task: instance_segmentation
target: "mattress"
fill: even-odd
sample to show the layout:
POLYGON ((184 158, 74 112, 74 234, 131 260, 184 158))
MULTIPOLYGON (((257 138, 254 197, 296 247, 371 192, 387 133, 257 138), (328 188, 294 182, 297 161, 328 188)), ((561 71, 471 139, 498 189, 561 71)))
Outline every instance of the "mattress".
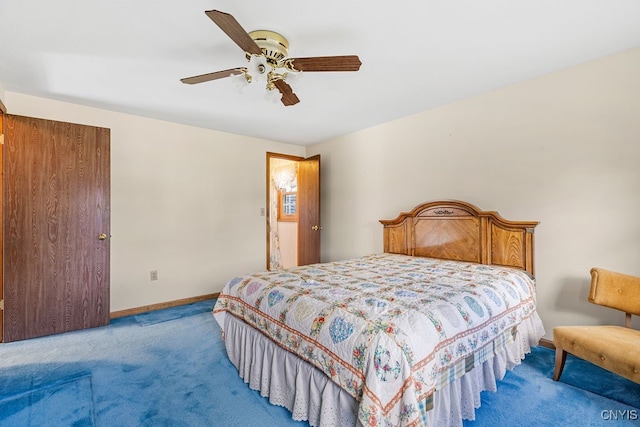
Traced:
MULTIPOLYGON (((214 308, 214 315, 222 327, 229 356, 249 384, 259 373, 240 368, 245 364, 269 371, 268 379, 252 385, 264 394, 277 396, 278 376, 310 378, 322 372, 323 387, 344 396, 337 411, 339 420, 318 416, 324 404, 335 400, 329 396, 310 399, 312 410, 294 412, 294 418, 309 420, 312 425, 341 425, 350 424, 407 426, 418 425, 457 424, 462 417, 472 419, 473 409, 479 405, 479 391, 494 388, 492 384, 521 359, 545 333, 536 311, 535 281, 524 271, 502 267, 389 254, 377 254, 354 259, 237 277, 226 284, 214 308), (256 361, 256 355, 263 359, 268 346, 269 360, 256 361), (299 374, 300 366, 315 374, 299 374), (285 358, 301 362, 296 365, 284 362, 285 358), (247 336, 258 336, 247 345, 247 336)), ((279 402, 275 402, 291 409, 291 402, 279 402)), ((310 393, 308 384, 299 387, 310 393)))

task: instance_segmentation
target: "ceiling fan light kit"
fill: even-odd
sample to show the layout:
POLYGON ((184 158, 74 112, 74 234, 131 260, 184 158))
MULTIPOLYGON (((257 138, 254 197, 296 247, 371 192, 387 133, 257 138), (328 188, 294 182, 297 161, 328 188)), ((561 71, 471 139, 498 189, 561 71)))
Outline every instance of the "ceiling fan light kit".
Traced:
POLYGON ((240 73, 236 74, 232 74, 229 76, 232 81, 235 85, 239 93, 242 93, 242 89, 246 88, 251 83, 252 79, 251 75, 248 73, 246 68, 242 68, 240 73))
POLYGON ((245 57, 249 63, 248 67, 242 67, 180 79, 184 84, 195 84, 227 77, 231 78, 240 90, 255 80, 259 80, 265 83, 267 94, 266 98, 272 100, 277 89, 281 95, 280 101, 286 106, 298 104, 299 100, 286 80, 292 81, 300 72, 345 71, 358 71, 361 63, 358 57, 354 55, 301 58, 288 58, 289 43, 285 37, 278 33, 268 30, 258 30, 247 33, 235 19, 232 15, 216 10, 211 10, 204 13, 245 52, 245 57))

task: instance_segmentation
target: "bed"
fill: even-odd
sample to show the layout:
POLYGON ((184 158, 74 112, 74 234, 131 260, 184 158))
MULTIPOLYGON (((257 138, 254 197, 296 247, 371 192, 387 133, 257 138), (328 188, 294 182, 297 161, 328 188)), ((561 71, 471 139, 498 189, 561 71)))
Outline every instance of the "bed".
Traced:
POLYGON ((510 369, 519 363, 545 333, 536 309, 533 250, 535 221, 509 221, 492 211, 483 211, 466 202, 449 200, 424 203, 392 220, 383 220, 384 253, 345 260, 237 277, 226 283, 212 312, 222 329, 228 356, 244 380, 273 404, 287 407, 296 420, 308 420, 312 426, 461 426, 463 419, 473 420, 483 390, 495 391, 497 382, 510 369))

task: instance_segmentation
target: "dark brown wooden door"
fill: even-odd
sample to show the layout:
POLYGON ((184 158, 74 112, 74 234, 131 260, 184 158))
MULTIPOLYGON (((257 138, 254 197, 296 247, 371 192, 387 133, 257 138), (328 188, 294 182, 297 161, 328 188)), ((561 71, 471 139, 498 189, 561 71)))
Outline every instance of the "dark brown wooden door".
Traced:
POLYGON ((298 167, 298 254, 298 265, 306 265, 320 262, 321 236, 320 207, 320 154, 300 161, 298 167))
POLYGON ((4 338, 6 342, 109 324, 110 196, 110 129, 9 115, 5 115, 4 124, 5 137, 3 171, 4 302, 4 338))
MULTIPOLYGON (((4 317, 3 280, 3 276, 1 273, 3 263, 2 254, 2 230, 0 226, 0 342, 3 342, 3 323, 4 317)), ((4 138, 3 127, 4 111, 2 103, 0 99, 0 189, 2 189, 2 154, 4 138)), ((0 224, 2 223, 2 191, 0 190, 0 224)))

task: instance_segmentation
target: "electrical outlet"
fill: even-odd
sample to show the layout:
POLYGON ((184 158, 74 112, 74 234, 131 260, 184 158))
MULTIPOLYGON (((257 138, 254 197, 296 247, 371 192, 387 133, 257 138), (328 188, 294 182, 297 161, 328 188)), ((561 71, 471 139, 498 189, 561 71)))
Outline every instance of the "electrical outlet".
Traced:
POLYGON ((150 279, 151 281, 155 281, 158 280, 158 272, 157 270, 154 270, 150 271, 150 279))

